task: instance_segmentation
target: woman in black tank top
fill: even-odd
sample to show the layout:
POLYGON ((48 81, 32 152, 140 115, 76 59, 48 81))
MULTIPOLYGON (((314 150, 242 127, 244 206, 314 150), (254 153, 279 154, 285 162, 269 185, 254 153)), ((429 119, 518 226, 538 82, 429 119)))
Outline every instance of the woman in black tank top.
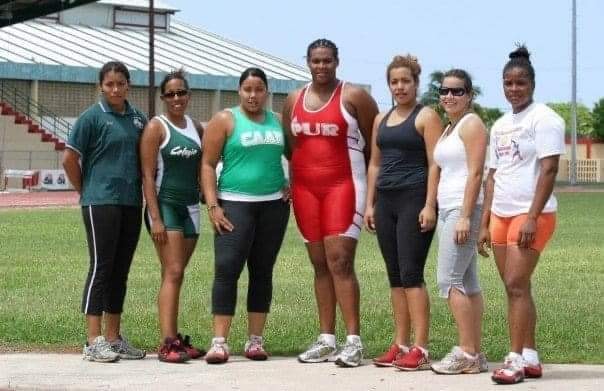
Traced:
POLYGON ((408 55, 395 57, 387 69, 388 84, 396 105, 388 112, 379 114, 374 121, 371 155, 368 170, 368 182, 365 217, 365 226, 371 232, 377 232, 378 243, 386 264, 386 268, 390 285, 395 327, 395 335, 392 344, 387 352, 373 360, 376 366, 392 366, 406 370, 430 369, 428 354, 429 299, 423 276, 424 266, 433 235, 436 219, 436 193, 438 181, 438 171, 432 160, 433 149, 442 132, 442 123, 437 113, 433 109, 417 104, 417 91, 421 69, 416 59, 408 55), (411 345, 410 336, 411 326, 414 330, 415 340, 411 345))

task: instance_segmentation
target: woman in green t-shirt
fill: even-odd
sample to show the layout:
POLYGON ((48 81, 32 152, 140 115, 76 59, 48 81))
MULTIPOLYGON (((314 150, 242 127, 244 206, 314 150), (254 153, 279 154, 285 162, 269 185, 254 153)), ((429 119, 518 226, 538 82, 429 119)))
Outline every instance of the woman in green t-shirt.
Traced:
POLYGON ((214 337, 206 358, 207 363, 225 363, 229 358, 229 349, 226 342, 235 308, 238 278, 246 263, 249 271, 249 283, 247 301, 249 339, 245 346, 245 357, 254 360, 265 360, 268 356, 263 346, 262 334, 272 298, 272 277, 273 269, 283 238, 289 216, 289 193, 282 164, 285 142, 279 115, 264 108, 268 95, 268 82, 264 72, 257 68, 248 68, 242 74, 239 81, 240 105, 220 112, 212 118, 207 127, 202 160, 202 181, 210 221, 215 231, 214 243, 215 251, 215 274, 212 295, 212 305, 214 337), (220 176, 216 181, 216 167, 222 158, 222 168, 220 176))
POLYGON ((130 78, 128 70, 122 62, 112 61, 103 65, 99 73, 100 100, 80 115, 71 132, 64 155, 63 164, 66 173, 75 190, 79 193, 90 256, 90 266, 82 300, 82 312, 86 315, 87 331, 87 341, 83 349, 84 359, 99 362, 111 362, 120 359, 143 359, 145 352, 130 345, 120 334, 120 325, 129 270, 138 241, 141 225, 142 194, 138 147, 141 133, 147 118, 127 101, 130 78), (104 317, 104 334, 101 326, 104 317))

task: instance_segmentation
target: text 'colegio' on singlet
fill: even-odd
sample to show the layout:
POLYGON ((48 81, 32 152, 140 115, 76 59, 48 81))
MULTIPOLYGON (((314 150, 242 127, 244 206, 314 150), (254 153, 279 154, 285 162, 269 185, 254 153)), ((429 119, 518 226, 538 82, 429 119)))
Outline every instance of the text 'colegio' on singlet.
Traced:
POLYGON ((186 125, 185 129, 175 126, 165 115, 156 117, 165 129, 165 138, 158 153, 156 181, 157 198, 165 202, 186 205, 198 204, 199 200, 199 183, 198 179, 201 156, 201 141, 197 130, 193 122, 189 117, 185 115, 186 125))

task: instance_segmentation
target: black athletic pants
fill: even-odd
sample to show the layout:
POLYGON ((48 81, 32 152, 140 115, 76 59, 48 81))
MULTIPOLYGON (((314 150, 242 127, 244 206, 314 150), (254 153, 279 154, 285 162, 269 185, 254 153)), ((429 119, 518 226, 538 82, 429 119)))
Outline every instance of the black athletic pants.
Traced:
POLYGON ((426 192, 425 184, 419 186, 401 190, 378 190, 376 199, 375 212, 375 224, 379 247, 385 260, 388 277, 391 287, 402 287, 406 288, 419 287, 424 284, 424 268, 429 249, 434 235, 434 230, 422 233, 418 220, 419 214, 425 204, 426 192))
POLYGON ((289 217, 290 211, 289 203, 281 200, 254 202, 244 202, 220 200, 220 204, 224 211, 226 216, 234 226, 233 231, 214 235, 215 263, 215 273, 212 294, 212 313, 218 315, 234 315, 237 296, 237 282, 247 260, 249 279, 247 297, 247 312, 269 313, 272 296, 272 278, 274 265, 281 246, 289 217))
POLYGON ((115 314, 122 313, 125 296, 128 275, 133 256, 139 239, 142 215, 140 207, 109 205, 82 206, 82 213, 87 235, 87 240, 90 257, 90 266, 84 289, 82 304, 82 312, 91 315, 100 315, 104 312, 115 314))

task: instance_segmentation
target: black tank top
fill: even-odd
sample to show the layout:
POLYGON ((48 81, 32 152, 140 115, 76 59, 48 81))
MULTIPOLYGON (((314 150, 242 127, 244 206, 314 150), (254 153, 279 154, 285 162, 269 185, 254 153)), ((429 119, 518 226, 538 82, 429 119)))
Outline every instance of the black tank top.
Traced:
POLYGON ((427 181, 427 158, 424 139, 415 126, 415 120, 423 105, 417 104, 415 108, 403 122, 394 126, 387 126, 388 119, 395 108, 391 109, 379 124, 377 137, 376 141, 381 153, 381 162, 376 187, 381 190, 393 190, 402 189, 416 185, 425 185, 427 181))

